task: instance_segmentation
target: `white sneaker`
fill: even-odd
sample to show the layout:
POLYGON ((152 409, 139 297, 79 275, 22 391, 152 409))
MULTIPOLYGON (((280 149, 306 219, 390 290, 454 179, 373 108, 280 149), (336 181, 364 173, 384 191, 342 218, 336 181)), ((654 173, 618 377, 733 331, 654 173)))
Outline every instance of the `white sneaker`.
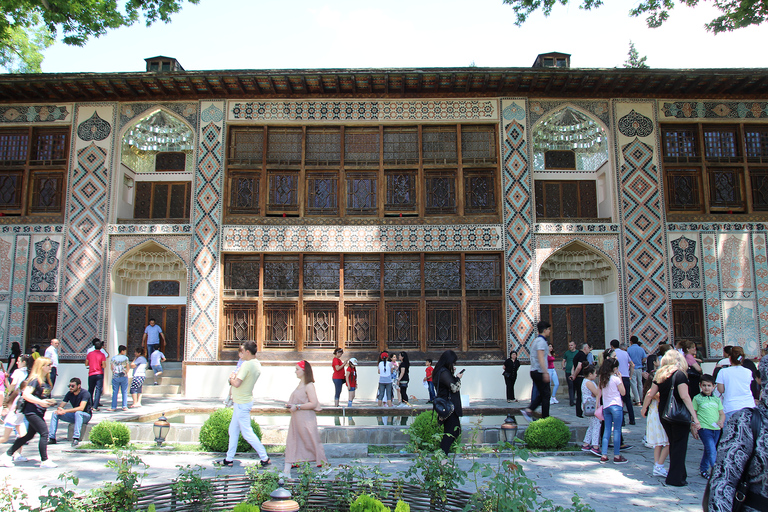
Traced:
POLYGON ((41 462, 39 466, 41 468, 56 468, 59 466, 50 459, 48 459, 48 460, 41 462))
POLYGON ((5 453, 3 453, 0 457, 0 466, 5 467, 14 467, 13 459, 5 453))
POLYGON ((653 474, 655 476, 667 477, 668 473, 667 469, 663 466, 659 465, 655 465, 654 467, 653 474))
POLYGON ((401 403, 396 407, 409 407, 409 404, 407 403, 401 403))
POLYGON ((553 403, 558 404, 559 402, 556 398, 552 397, 552 399, 551 399, 553 403))
POLYGON ((26 461, 30 460, 22 455, 17 455, 13 457, 13 461, 16 462, 28 462, 26 461))

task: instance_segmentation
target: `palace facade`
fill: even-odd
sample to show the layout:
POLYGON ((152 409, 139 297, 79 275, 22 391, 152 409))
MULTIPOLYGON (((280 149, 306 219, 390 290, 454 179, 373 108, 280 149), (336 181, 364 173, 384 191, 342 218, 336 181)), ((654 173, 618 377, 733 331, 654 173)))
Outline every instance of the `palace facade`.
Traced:
POLYGON ((298 358, 328 366, 332 347, 343 346, 375 380, 374 363, 381 349, 406 350, 416 362, 453 348, 475 373, 470 395, 502 396, 500 360, 513 348, 525 359, 539 318, 550 319, 558 354, 572 341, 604 347, 607 341, 637 335, 647 349, 678 339, 693 339, 710 359, 720 358, 723 345, 740 345, 753 357, 768 341, 768 69, 571 69, 567 53, 541 55, 532 68, 186 71, 172 58, 151 58, 144 73, 1 75, 0 84, 0 339, 6 355, 13 341, 27 347, 60 337, 64 375, 78 371, 93 337, 105 339, 111 354, 119 344, 138 347, 148 318, 155 318, 167 335, 163 350, 169 360, 183 363, 183 392, 188 396, 219 396, 241 340, 256 340, 261 362, 276 369, 267 386, 277 395, 298 358))

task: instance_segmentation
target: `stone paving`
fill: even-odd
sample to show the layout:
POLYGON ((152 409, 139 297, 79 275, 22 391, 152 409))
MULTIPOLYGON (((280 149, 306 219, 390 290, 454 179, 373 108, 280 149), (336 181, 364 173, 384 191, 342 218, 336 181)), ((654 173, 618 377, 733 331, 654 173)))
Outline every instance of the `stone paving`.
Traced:
MULTIPOLYGON (((663 478, 652 476, 653 457, 652 450, 642 445, 645 421, 636 406, 637 426, 627 426, 623 429, 625 441, 634 447, 630 450, 622 453, 629 461, 626 465, 599 464, 596 456, 581 451, 564 454, 536 454, 523 464, 528 476, 538 483, 543 494, 558 504, 569 505, 572 493, 576 492, 599 512, 613 512, 627 506, 664 511, 700 511, 705 482, 698 474, 698 466, 702 453, 701 442, 690 437, 687 464, 689 486, 681 488, 670 487, 663 485, 663 478)), ((49 447, 49 457, 60 465, 55 469, 38 468, 37 437, 24 451, 31 460, 11 468, 0 468, 0 482, 8 476, 13 484, 21 486, 32 496, 40 495, 42 486, 57 486, 62 483, 57 479, 62 472, 70 472, 79 477, 81 489, 91 489, 114 477, 113 472, 105 467, 109 454, 72 449, 66 441, 49 447)), ((178 474, 177 465, 198 464, 205 466, 205 476, 214 476, 220 472, 235 475, 244 473, 244 465, 257 463, 253 455, 238 456, 234 468, 215 469, 212 462, 221 458, 221 454, 185 453, 173 452, 169 453, 155 452, 140 455, 149 466, 143 484, 167 483, 178 474)), ((343 457, 330 457, 331 466, 350 463, 379 464, 382 470, 393 474, 402 471, 411 463, 413 459, 395 454, 354 459, 343 457)), ((567 421, 576 426, 585 424, 585 420, 576 418, 573 409, 562 403, 551 407, 551 414, 567 421)), ((140 413, 147 414, 169 408, 168 402, 159 399, 148 399, 140 413)), ((97 412, 94 422, 105 418, 126 420, 136 412, 130 411, 113 415, 97 412)), ((473 401, 473 406, 504 408, 509 406, 502 400, 473 401)), ((198 406, 216 406, 216 401, 184 400, 198 406)), ((459 458, 458 462, 463 469, 469 469, 473 461, 459 458)), ((276 469, 282 469, 283 459, 279 454, 273 457, 276 469)), ((256 406, 273 407, 276 402, 266 401, 256 406)), ((59 439, 65 434, 60 430, 59 439)))

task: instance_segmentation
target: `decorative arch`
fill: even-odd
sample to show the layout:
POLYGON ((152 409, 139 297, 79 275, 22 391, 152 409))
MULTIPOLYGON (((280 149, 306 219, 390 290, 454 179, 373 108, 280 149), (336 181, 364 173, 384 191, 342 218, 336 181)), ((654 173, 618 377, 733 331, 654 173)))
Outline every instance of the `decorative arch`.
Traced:
MULTIPOLYGON (((618 285, 618 265, 614 259, 616 255, 611 255, 595 246, 595 241, 587 242, 575 237, 569 240, 559 240, 559 244, 555 247, 550 246, 545 249, 537 250, 536 274, 539 278, 539 284, 542 279, 542 272, 548 272, 552 276, 557 276, 559 271, 551 266, 558 264, 562 264, 567 267, 561 270, 560 279, 569 276, 585 280, 594 279, 612 279, 615 286, 612 291, 617 291, 618 285), (538 256, 544 256, 541 260, 538 256)), ((610 241, 612 246, 617 246, 617 241, 612 238, 603 241, 610 241)))
POLYGON ((121 152, 121 163, 138 175, 146 174, 157 171, 184 172, 192 172, 194 164, 193 156, 195 145, 195 127, 187 119, 163 105, 156 105, 145 110, 126 123, 120 130, 121 152), (167 161, 173 164, 168 169, 156 168, 167 166, 167 161), (183 159, 183 169, 180 169, 181 154, 185 155, 183 159), (159 154, 163 155, 163 161, 157 160, 159 154))
POLYGON ((186 258, 170 248, 154 240, 150 240, 142 243, 138 243, 118 257, 110 265, 110 271, 112 286, 112 292, 124 295, 147 295, 145 290, 147 283, 153 280, 176 280, 183 284, 184 292, 180 295, 186 295, 189 283, 189 275, 188 254, 186 258))
POLYGON ((609 128, 605 122, 588 110, 572 103, 564 103, 541 115, 532 127, 531 134, 534 171, 565 170, 594 172, 610 160, 609 128), (545 168, 545 155, 549 151, 548 157, 564 159, 562 163, 554 167, 545 168), (573 166, 568 165, 564 157, 573 152, 573 166))

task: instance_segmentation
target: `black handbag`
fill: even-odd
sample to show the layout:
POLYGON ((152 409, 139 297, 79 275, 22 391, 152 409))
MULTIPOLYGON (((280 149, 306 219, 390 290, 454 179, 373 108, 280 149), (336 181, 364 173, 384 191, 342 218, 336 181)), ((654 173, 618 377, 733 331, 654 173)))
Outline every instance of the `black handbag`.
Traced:
POLYGON ((692 419, 690 412, 680 398, 677 391, 677 372, 671 377, 673 380, 672 385, 667 402, 662 413, 662 419, 663 419, 671 423, 682 425, 690 425, 692 419))
MULTIPOLYGON (((433 403, 433 408, 438 416, 439 421, 444 422, 454 413, 454 405, 451 399, 451 395, 450 388, 448 388, 448 398, 436 397, 433 403)), ((440 379, 438 375, 436 394, 439 390, 440 379)))

